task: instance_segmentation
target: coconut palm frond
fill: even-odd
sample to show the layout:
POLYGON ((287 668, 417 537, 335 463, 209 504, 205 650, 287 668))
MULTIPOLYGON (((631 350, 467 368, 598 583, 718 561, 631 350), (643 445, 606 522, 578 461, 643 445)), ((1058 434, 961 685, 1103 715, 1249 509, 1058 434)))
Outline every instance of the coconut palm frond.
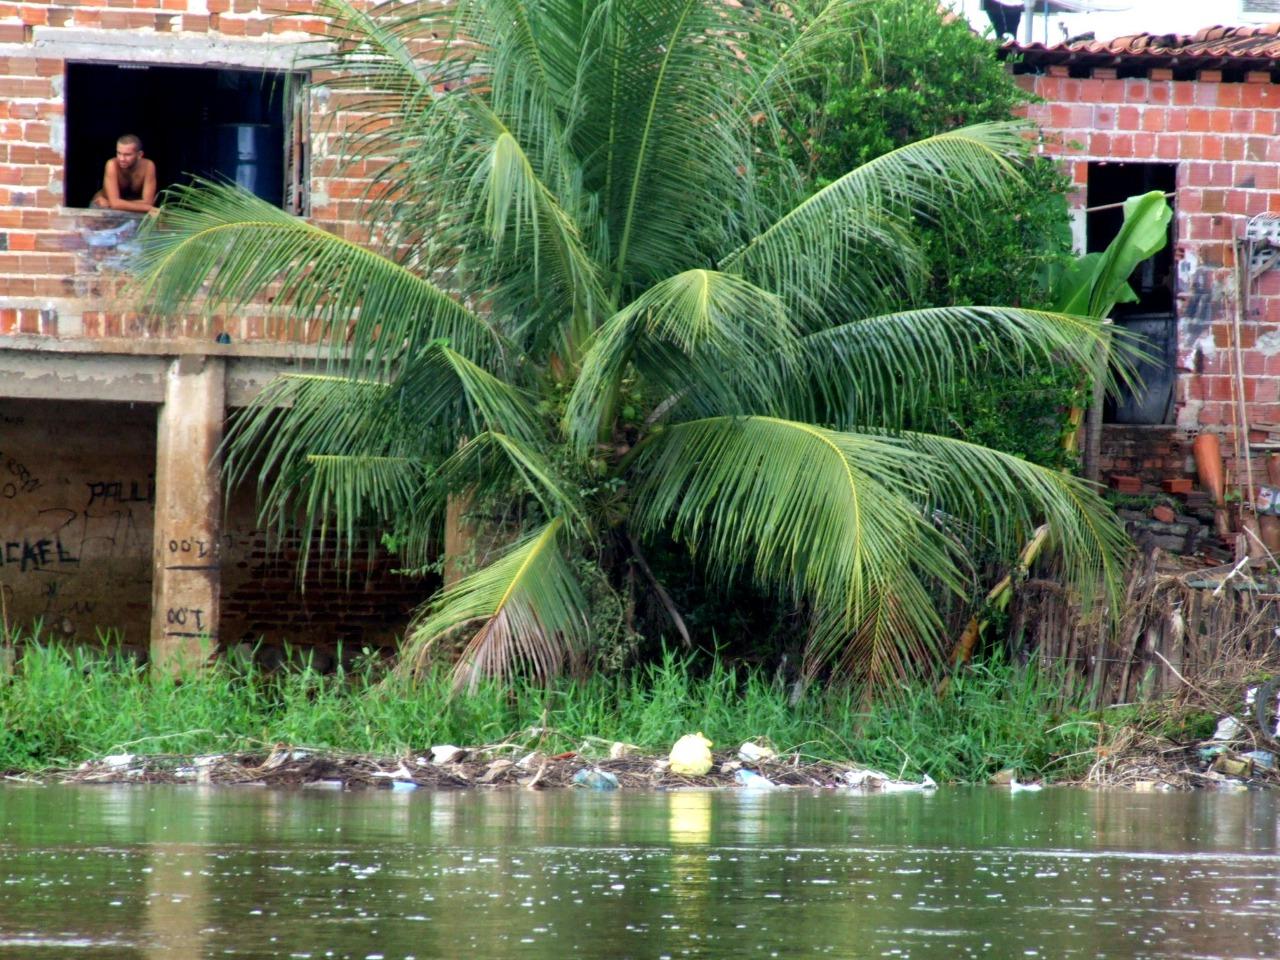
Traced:
POLYGON ((923 308, 852 321, 812 333, 802 338, 803 363, 816 405, 797 412, 847 426, 861 423, 904 424, 907 418, 921 415, 926 404, 938 402, 958 381, 975 374, 1002 371, 1014 374, 1031 362, 1053 359, 1087 370, 1101 347, 1113 345, 1120 377, 1139 354, 1133 340, 1092 318, 1016 308, 955 306, 923 308))
POLYGON ((543 315, 550 318, 568 317, 567 325, 561 322, 555 334, 545 328, 533 331, 535 341, 552 335, 569 362, 593 329, 596 316, 609 313, 599 268, 582 241, 577 224, 539 177, 528 154, 496 115, 491 115, 493 139, 474 177, 479 196, 473 205, 484 210, 484 224, 493 252, 483 279, 501 308, 517 315, 543 315))
POLYGON ((406 638, 402 662, 418 670, 439 647, 456 638, 465 645, 454 671, 455 688, 474 688, 482 678, 508 680, 521 672, 543 682, 560 673, 575 659, 589 635, 584 596, 572 568, 564 556, 558 539, 564 522, 558 518, 514 546, 497 561, 459 580, 431 602, 406 638))
POLYGON ((294 473, 292 497, 308 522, 298 524, 299 571, 305 570, 314 548, 322 552, 332 543, 336 556, 350 569, 357 544, 363 543, 372 551, 377 545, 377 533, 393 526, 419 534, 400 537, 399 553, 406 565, 418 566, 428 561, 429 532, 434 532, 422 514, 423 504, 435 504, 435 500, 426 496, 433 472, 426 462, 404 457, 390 457, 312 454, 305 457, 304 470, 294 473), (399 522, 408 515, 416 518, 412 526, 399 522))
POLYGON ((629 364, 663 396, 679 396, 679 409, 697 414, 763 412, 779 403, 797 353, 797 334, 781 298, 738 277, 709 270, 689 270, 655 284, 607 322, 589 345, 567 409, 567 430, 582 451, 595 442, 603 425, 610 421, 622 375, 629 364))
POLYGON ((720 260, 721 269, 746 275, 767 288, 783 290, 802 303, 833 303, 846 287, 871 273, 878 277, 909 276, 919 267, 919 254, 909 237, 912 218, 931 217, 961 194, 1005 195, 1015 181, 1016 161, 1026 154, 1025 127, 1014 123, 986 123, 950 131, 903 146, 861 165, 796 205, 755 236, 720 260))
POLYGON ((582 118, 575 126, 576 141, 594 145, 584 164, 584 187, 600 196, 600 215, 607 231, 613 298, 619 302, 633 297, 636 287, 674 274, 704 261, 708 241, 724 229, 725 212, 737 205, 746 188, 740 172, 751 157, 749 130, 734 108, 750 71, 741 56, 741 41, 755 26, 740 10, 699 0, 620 0, 600 5, 593 18, 575 95, 582 118))
POLYGON ((522 490, 537 500, 546 516, 562 516, 567 534, 583 535, 591 530, 580 498, 575 489, 560 478, 545 456, 533 443, 494 431, 487 431, 465 442, 457 452, 441 465, 436 480, 441 489, 455 493, 466 491, 476 498, 489 494, 506 494, 510 499, 512 480, 517 481, 522 490))
POLYGON ((400 264, 291 215, 233 185, 200 181, 193 187, 179 188, 165 207, 163 225, 152 230, 139 260, 139 299, 154 313, 171 313, 198 307, 209 313, 238 311, 267 291, 273 294, 269 312, 283 321, 298 340, 322 334, 331 345, 331 356, 342 357, 344 344, 349 348, 348 364, 358 373, 380 368, 405 351, 411 354, 433 339, 445 339, 457 350, 477 359, 496 357, 502 344, 492 327, 448 292, 400 264))
POLYGON ((425 437, 437 433, 454 437, 456 428, 472 434, 493 428, 527 442, 545 435, 531 396, 508 380, 494 375, 441 340, 428 345, 416 357, 406 360, 392 384, 387 401, 398 406, 398 415, 404 418, 405 428, 425 437))
POLYGON ((763 584, 807 599, 822 616, 843 622, 852 631, 892 594, 899 619, 917 636, 935 637, 939 629, 936 598, 901 579, 905 570, 954 591, 964 586, 952 546, 926 519, 918 503, 926 494, 910 461, 912 452, 876 436, 832 431, 804 423, 761 417, 737 418, 721 417, 677 424, 655 434, 636 458, 637 526, 648 535, 665 529, 684 541, 724 581, 748 567, 763 584))
POLYGON ((915 482, 928 488, 925 510, 963 523, 1012 560, 1041 523, 1049 525, 1050 542, 1055 546, 1065 581, 1080 592, 1087 604, 1101 587, 1105 600, 1115 601, 1131 543, 1115 513, 1089 483, 1066 472, 1036 465, 1017 456, 948 437, 918 433, 904 433, 883 438, 907 451, 919 472, 915 482))

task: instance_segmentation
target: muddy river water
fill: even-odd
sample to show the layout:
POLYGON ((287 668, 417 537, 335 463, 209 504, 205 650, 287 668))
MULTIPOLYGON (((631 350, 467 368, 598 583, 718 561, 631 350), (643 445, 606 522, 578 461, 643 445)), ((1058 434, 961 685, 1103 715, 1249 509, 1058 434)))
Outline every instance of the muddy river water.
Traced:
POLYGON ((1280 957, 1280 798, 1271 793, 1153 795, 1059 790, 1014 794, 995 789, 943 789, 932 795, 863 796, 785 791, 596 794, 586 792, 340 793, 225 787, 13 787, 0 788, 0 958, 166 958, 260 957, 395 960, 432 958, 689 957, 1105 958, 1280 957))

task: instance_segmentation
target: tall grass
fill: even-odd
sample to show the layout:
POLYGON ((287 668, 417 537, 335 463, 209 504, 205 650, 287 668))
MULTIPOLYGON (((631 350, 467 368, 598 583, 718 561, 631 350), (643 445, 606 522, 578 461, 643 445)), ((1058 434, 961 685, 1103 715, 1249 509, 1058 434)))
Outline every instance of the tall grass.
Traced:
POLYGON ((862 710, 855 692, 838 689, 815 691, 793 707, 783 686, 761 672, 717 660, 704 665, 670 652, 663 660, 620 675, 560 682, 551 687, 482 685, 472 694, 450 698, 448 677, 432 673, 413 685, 370 664, 323 676, 301 665, 272 674, 220 661, 206 671, 179 679, 149 676, 144 669, 95 649, 27 642, 11 674, 0 678, 0 769, 28 771, 67 765, 112 753, 205 754, 252 749, 275 743, 385 756, 422 751, 434 744, 479 745, 510 738, 544 750, 605 749, 612 740, 663 753, 680 735, 700 729, 720 747, 731 747, 752 736, 811 758, 856 761, 912 777, 927 772, 939 781, 983 781, 998 769, 1013 767, 1024 777, 1071 773, 1062 759, 1091 745, 1092 728, 1058 720, 1055 705, 1073 694, 1060 679, 1000 662, 974 666, 958 677, 944 700, 925 684, 904 689, 897 700, 862 710))

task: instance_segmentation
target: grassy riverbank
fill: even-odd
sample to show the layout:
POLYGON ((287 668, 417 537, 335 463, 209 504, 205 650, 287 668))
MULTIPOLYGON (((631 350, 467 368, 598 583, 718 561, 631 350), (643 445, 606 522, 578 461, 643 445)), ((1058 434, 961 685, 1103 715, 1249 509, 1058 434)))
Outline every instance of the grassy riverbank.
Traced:
POLYGON ((586 742, 605 752, 617 740, 663 755, 680 735, 700 729, 720 747, 732 747, 750 737, 766 737, 780 749, 810 758, 858 762, 914 778, 926 772, 939 781, 984 781, 997 770, 1012 767, 1025 777, 1063 778, 1079 772, 1097 738, 1095 724, 1061 719, 1062 683, 1040 673, 1001 663, 978 664, 959 676, 944 700, 923 684, 906 689, 896 703, 863 709, 853 691, 815 690, 797 706, 788 705, 786 689, 758 671, 717 662, 700 670, 691 659, 669 654, 663 662, 617 676, 510 690, 490 685, 451 700, 445 676, 430 676, 414 687, 371 666, 326 677, 300 667, 269 675, 220 662, 203 674, 178 681, 150 679, 145 672, 90 649, 28 643, 11 675, 0 677, 0 769, 12 772, 64 767, 109 754, 209 754, 261 748, 276 743, 382 756, 419 753, 434 744, 480 745, 515 738, 549 753, 578 749, 586 742))

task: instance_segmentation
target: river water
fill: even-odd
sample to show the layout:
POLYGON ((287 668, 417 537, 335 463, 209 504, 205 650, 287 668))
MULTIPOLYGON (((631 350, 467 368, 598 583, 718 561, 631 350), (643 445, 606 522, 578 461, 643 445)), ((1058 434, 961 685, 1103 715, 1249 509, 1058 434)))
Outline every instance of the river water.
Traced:
POLYGON ((942 789, 934 795, 855 796, 825 792, 530 793, 526 791, 439 793, 272 791, 259 788, 0 787, 0 957, 166 958, 260 957, 400 960, 404 958, 717 957, 1105 958, 1280 957, 1280 798, 1273 793, 1148 795, 1057 790, 1015 794, 995 789, 942 789))

